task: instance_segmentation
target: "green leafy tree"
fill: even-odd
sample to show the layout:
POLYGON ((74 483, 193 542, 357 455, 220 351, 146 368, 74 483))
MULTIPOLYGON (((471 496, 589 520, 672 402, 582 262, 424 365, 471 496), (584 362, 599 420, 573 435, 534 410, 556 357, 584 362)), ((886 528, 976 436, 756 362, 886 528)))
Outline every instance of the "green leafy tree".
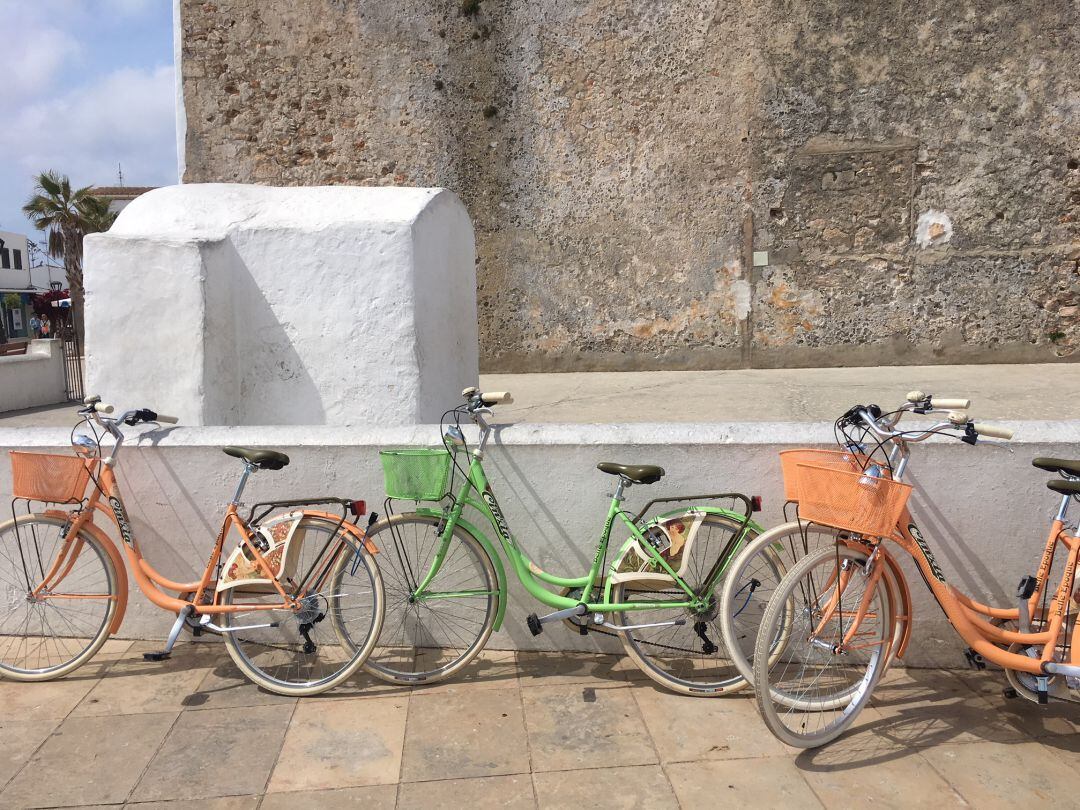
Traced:
POLYGON ((63 260, 71 296, 73 321, 81 343, 83 339, 83 307, 85 295, 82 272, 83 238, 86 234, 108 230, 116 216, 108 211, 109 199, 94 197, 89 187, 73 189, 68 177, 51 170, 40 173, 36 178, 34 194, 23 207, 23 211, 36 228, 47 233, 47 250, 51 256, 63 260))

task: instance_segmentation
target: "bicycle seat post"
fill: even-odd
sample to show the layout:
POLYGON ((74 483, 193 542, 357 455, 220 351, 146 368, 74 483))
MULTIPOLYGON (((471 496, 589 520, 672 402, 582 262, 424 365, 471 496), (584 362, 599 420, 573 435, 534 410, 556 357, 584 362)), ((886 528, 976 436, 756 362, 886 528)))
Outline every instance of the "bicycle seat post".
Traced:
POLYGON ((244 471, 238 485, 230 504, 234 506, 239 505, 241 497, 246 485, 248 478, 256 469, 256 465, 245 460, 244 471))
POLYGON ((619 476, 618 484, 615 492, 613 493, 612 497, 616 502, 621 503, 624 499, 624 490, 631 485, 629 480, 624 476, 619 476))

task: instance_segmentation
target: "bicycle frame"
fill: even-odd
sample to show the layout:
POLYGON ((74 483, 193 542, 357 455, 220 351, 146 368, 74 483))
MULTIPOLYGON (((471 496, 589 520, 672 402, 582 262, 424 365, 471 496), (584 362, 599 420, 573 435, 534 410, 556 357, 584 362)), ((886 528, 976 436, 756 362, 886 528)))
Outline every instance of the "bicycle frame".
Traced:
POLYGON ((454 528, 460 526, 480 541, 497 566, 500 602, 494 628, 500 628, 505 608, 505 575, 492 543, 485 535, 461 517, 466 506, 476 509, 487 519, 499 540, 505 556, 509 559, 516 577, 530 594, 539 601, 556 609, 573 608, 583 603, 589 613, 654 609, 660 604, 670 607, 696 609, 707 603, 709 591, 732 558, 732 553, 743 541, 748 530, 761 531, 749 518, 749 513, 741 514, 713 507, 700 507, 701 512, 720 514, 742 521, 742 528, 720 555, 713 569, 696 592, 674 571, 668 563, 647 541, 632 517, 621 509, 623 484, 621 483, 611 501, 593 561, 587 573, 577 577, 563 577, 546 572, 524 554, 510 531, 482 465, 483 450, 475 450, 472 455, 467 475, 448 510, 419 509, 418 514, 440 518, 443 522, 436 551, 430 567, 413 589, 416 600, 490 595, 490 591, 476 591, 444 593, 424 593, 439 571, 448 551, 454 528), (662 602, 611 602, 612 581, 602 578, 601 571, 616 518, 631 532, 627 544, 637 541, 639 545, 683 593, 683 598, 662 602), (582 598, 576 599, 553 592, 544 585, 581 590, 582 598), (585 601, 585 594, 591 595, 598 586, 602 586, 602 601, 585 601), (473 497, 473 492, 481 494, 479 499, 473 497))
MULTIPOLYGON (((308 583, 301 583, 297 598, 287 595, 254 541, 256 536, 239 516, 235 501, 229 503, 207 564, 199 580, 188 582, 173 581, 160 574, 143 557, 126 512, 115 475, 110 464, 102 462, 97 479, 98 485, 92 486, 85 507, 74 516, 62 510, 46 510, 45 515, 62 518, 69 522, 60 551, 34 592, 44 598, 75 598, 53 591, 72 569, 81 550, 80 531, 86 530, 99 540, 111 558, 120 579, 119 608, 109 630, 111 635, 119 629, 126 607, 128 592, 125 567, 113 541, 94 521, 95 512, 101 512, 116 526, 135 581, 142 593, 155 605, 173 613, 189 608, 198 615, 289 609, 296 609, 308 583), (234 529, 238 532, 242 543, 266 579, 270 581, 282 600, 280 604, 256 603, 202 604, 204 595, 215 587, 214 573, 221 559, 225 540, 234 529), (189 600, 168 596, 163 589, 192 594, 189 600)), ((303 516, 331 520, 371 549, 371 543, 358 528, 329 513, 304 509, 303 516)), ((334 550, 311 586, 318 587, 341 549, 334 550)), ((92 595, 79 595, 78 598, 99 598, 92 595)), ((86 460, 86 464, 92 468, 96 461, 86 460)))
MULTIPOLYGON (((1029 615, 1047 626, 1046 630, 1031 632, 1005 630, 990 623, 991 619, 1020 621, 1020 608, 997 608, 981 604, 948 583, 928 544, 906 509, 893 535, 885 539, 897 545, 912 558, 935 599, 957 632, 974 651, 1001 667, 1042 676, 1055 673, 1055 669, 1053 655, 1065 621, 1080 549, 1080 538, 1065 533, 1063 518, 1065 500, 1052 525, 1036 577, 1036 587, 1027 605, 1029 615), (1051 565, 1059 543, 1068 550, 1061 579, 1046 612, 1037 607, 1046 589, 1051 565), (1043 645, 1042 656, 1037 659, 1025 654, 1010 652, 997 645, 1043 645)), ((835 614, 841 602, 843 586, 832 588, 836 581, 834 577, 828 584, 833 593, 824 609, 819 628, 823 628, 835 614)), ((866 604, 860 604, 840 646, 851 649, 865 613, 866 604)), ((1080 641, 1080 622, 1072 627, 1070 666, 1080 666, 1080 656, 1076 646, 1080 641)), ((885 564, 871 567, 866 595, 870 595, 885 572, 885 564)), ((886 550, 879 541, 871 544, 875 554, 886 550)), ((840 607, 842 617, 849 612, 840 607)))

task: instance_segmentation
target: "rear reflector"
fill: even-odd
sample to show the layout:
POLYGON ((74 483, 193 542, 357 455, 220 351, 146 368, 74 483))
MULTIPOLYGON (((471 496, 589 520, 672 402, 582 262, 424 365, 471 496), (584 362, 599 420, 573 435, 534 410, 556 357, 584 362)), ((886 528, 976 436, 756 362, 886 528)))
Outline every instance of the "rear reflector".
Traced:
POLYGON ((350 502, 350 510, 355 517, 358 517, 366 513, 366 502, 363 500, 354 500, 350 502))
POLYGON ((762 509, 762 497, 759 495, 755 495, 751 497, 751 512, 760 512, 762 509))

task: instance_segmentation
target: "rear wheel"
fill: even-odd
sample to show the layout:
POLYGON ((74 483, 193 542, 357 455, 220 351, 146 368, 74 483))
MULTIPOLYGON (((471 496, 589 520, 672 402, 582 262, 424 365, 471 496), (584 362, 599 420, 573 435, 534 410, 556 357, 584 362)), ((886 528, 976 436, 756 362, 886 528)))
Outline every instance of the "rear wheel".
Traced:
MULTIPOLYGON (((675 584, 655 587, 646 581, 635 583, 632 579, 616 585, 612 592, 613 602, 655 602, 655 607, 623 611, 613 614, 614 623, 627 627, 638 625, 660 625, 626 630, 620 634, 626 653, 644 673, 658 683, 675 692, 697 696, 719 696, 745 687, 746 681, 732 664, 732 657, 721 628, 719 596, 723 581, 723 575, 709 594, 707 603, 697 610, 668 606, 664 603, 686 600, 686 593, 675 584), (670 624, 679 619, 683 624, 670 624)), ((742 522, 720 515, 708 514, 697 529, 685 580, 693 590, 705 579, 717 557, 742 530, 742 522)), ((775 569, 770 576, 778 582, 783 569, 775 569)), ((767 552, 762 558, 767 566, 775 561, 767 552)))
POLYGON ((386 616, 378 646, 365 664, 366 672, 392 683, 432 683, 447 679, 465 667, 483 648, 491 634, 499 606, 499 580, 493 563, 483 545, 461 526, 456 526, 444 550, 439 534, 443 521, 440 517, 415 514, 401 514, 373 525, 367 534, 380 550, 379 563, 385 579, 387 596, 386 616), (418 597, 418 585, 427 577, 440 553, 444 554, 437 571, 418 597))
POLYGON ((297 552, 293 573, 302 579, 309 569, 319 572, 311 581, 313 586, 300 593, 293 581, 281 581, 285 591, 299 601, 298 609, 284 608, 278 591, 271 587, 243 590, 231 588, 222 592, 221 604, 248 607, 221 614, 226 646, 235 664, 256 684, 278 694, 301 696, 317 694, 343 683, 362 665, 376 644, 383 620, 384 597, 381 573, 364 545, 334 523, 316 518, 303 518, 296 531, 303 545, 297 552))
POLYGON ((62 677, 88 661, 106 641, 118 602, 118 577, 112 559, 101 542, 85 530, 69 542, 65 537, 68 524, 64 518, 41 515, 27 515, 0 525, 0 675, 19 681, 41 681, 62 677), (52 575, 48 590, 39 587, 51 571, 52 575))
POLYGON ((884 579, 874 580, 866 571, 867 553, 843 545, 812 552, 799 561, 783 579, 765 611, 758 637, 754 660, 754 679, 759 709, 767 725, 778 739, 794 747, 815 748, 836 739, 850 726, 867 702, 886 665, 893 636, 893 614, 884 579), (788 643, 777 659, 769 661, 770 644, 781 623, 793 611, 793 622, 788 643), (857 621, 856 633, 847 644, 842 641, 857 621), (863 604, 867 609, 861 620, 856 617, 863 604))

